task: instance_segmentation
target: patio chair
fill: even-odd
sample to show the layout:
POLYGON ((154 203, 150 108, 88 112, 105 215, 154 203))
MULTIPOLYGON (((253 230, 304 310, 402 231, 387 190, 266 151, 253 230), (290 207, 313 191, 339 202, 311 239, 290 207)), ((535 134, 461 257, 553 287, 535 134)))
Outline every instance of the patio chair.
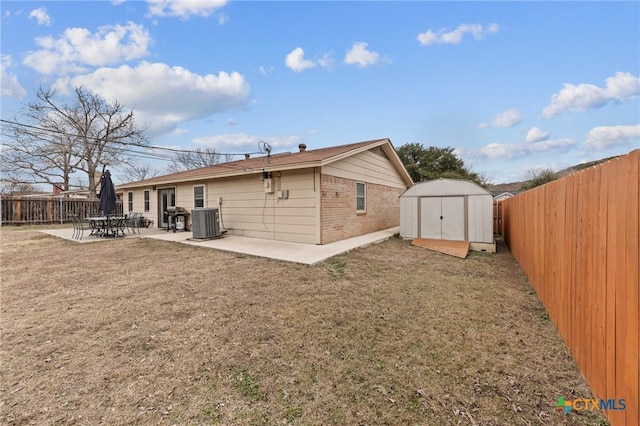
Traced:
POLYGON ((70 215, 72 221, 73 227, 73 231, 72 238, 75 239, 81 240, 83 236, 85 230, 91 229, 88 223, 83 222, 79 216, 74 214, 75 215, 70 215))
POLYGON ((127 221, 127 216, 125 215, 126 216, 119 217, 115 219, 115 235, 116 237, 121 233, 123 237, 127 234, 124 233, 128 226, 127 221))
POLYGON ((131 213, 129 217, 127 217, 126 222, 126 226, 128 230, 133 233, 137 233, 140 234, 140 229, 142 217, 142 213, 131 213))

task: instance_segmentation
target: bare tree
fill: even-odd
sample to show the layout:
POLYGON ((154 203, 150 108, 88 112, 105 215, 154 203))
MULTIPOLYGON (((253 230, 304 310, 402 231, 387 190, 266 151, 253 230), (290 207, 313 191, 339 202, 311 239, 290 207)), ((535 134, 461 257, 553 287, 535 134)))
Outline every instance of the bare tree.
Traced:
POLYGON ((188 170, 215 165, 225 161, 229 161, 229 156, 221 154, 214 147, 206 147, 202 148, 196 148, 195 150, 182 152, 177 153, 175 158, 166 169, 170 173, 175 173, 188 170))
POLYGON ((552 181, 558 179, 557 174, 550 169, 528 169, 525 173, 524 177, 525 181, 521 186, 521 190, 526 190, 534 188, 542 185, 552 181))
POLYGON ((30 194, 43 192, 32 184, 9 181, 0 178, 0 195, 11 195, 30 194))
POLYGON ((485 188, 488 186, 493 184, 493 179, 491 176, 484 172, 479 172, 475 174, 477 174, 477 178, 476 182, 485 188))
POLYGON ((82 87, 76 87, 69 103, 58 102, 55 98, 56 91, 39 88, 36 93, 37 102, 27 104, 23 119, 2 124, 2 133, 5 138, 0 156, 6 170, 3 170, 6 179, 14 181, 26 181, 33 184, 45 183, 58 185, 65 192, 70 189, 71 174, 76 171, 86 172, 90 196, 95 197, 97 187, 99 183, 97 173, 107 166, 128 163, 129 159, 126 153, 128 145, 143 146, 148 143, 144 130, 136 126, 133 113, 117 101, 110 102, 82 87))
POLYGON ((123 168, 124 174, 122 179, 125 181, 132 182, 138 181, 157 176, 159 173, 159 171, 151 168, 150 164, 146 163, 130 162, 132 163, 128 164, 123 168))

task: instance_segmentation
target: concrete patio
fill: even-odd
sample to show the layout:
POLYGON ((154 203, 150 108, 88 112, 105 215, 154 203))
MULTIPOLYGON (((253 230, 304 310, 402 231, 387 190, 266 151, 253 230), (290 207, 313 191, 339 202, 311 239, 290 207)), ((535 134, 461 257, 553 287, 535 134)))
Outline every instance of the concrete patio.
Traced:
MULTIPOLYGON (((324 245, 305 244, 270 240, 230 235, 226 235, 222 238, 211 240, 192 240, 192 232, 166 232, 165 230, 156 228, 142 229, 140 234, 128 234, 124 239, 135 238, 144 238, 161 240, 256 256, 297 263, 312 265, 332 257, 354 249, 383 241, 391 237, 400 230, 398 226, 388 229, 324 245)), ((81 241, 72 238, 73 228, 61 228, 56 229, 42 230, 43 233, 79 243, 87 243, 123 240, 123 238, 102 238, 89 236, 87 231, 81 241)))

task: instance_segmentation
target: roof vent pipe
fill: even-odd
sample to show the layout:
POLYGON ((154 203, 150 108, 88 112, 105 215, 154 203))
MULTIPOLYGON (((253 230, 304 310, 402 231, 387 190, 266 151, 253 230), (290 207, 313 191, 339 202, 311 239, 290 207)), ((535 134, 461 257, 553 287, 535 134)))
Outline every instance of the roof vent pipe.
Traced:
POLYGON ((298 145, 299 151, 300 152, 305 152, 306 150, 306 144, 302 143, 298 145))

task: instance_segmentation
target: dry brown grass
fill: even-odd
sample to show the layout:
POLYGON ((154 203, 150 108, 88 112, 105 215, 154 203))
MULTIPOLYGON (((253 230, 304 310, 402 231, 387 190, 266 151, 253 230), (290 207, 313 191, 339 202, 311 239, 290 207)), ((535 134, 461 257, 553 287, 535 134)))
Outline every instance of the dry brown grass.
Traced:
POLYGON ((562 415, 552 407, 558 397, 587 397, 591 394, 556 331, 511 255, 502 246, 496 255, 473 253, 465 260, 430 252, 396 239, 341 255, 313 268, 156 240, 132 239, 80 245, 24 229, 2 228, 1 358, 0 422, 4 424, 331 424, 431 424, 494 425, 517 424, 600 424, 602 417, 593 413, 562 415))

